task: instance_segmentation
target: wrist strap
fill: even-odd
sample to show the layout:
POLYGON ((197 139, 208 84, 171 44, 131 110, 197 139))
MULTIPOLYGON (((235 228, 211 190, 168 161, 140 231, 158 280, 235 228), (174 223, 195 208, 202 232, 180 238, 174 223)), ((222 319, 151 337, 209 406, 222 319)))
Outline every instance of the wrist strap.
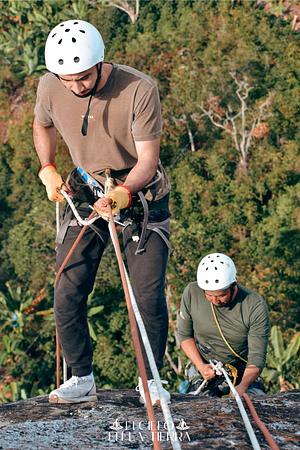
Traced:
POLYGON ((130 190, 127 186, 123 185, 118 186, 121 187, 124 189, 126 189, 127 192, 129 197, 129 201, 127 207, 128 209, 131 206, 132 202, 132 194, 130 190))
POLYGON ((54 167, 56 170, 56 164, 54 163, 47 163, 43 165, 42 166, 39 171, 38 173, 38 177, 39 176, 43 169, 49 166, 54 167))

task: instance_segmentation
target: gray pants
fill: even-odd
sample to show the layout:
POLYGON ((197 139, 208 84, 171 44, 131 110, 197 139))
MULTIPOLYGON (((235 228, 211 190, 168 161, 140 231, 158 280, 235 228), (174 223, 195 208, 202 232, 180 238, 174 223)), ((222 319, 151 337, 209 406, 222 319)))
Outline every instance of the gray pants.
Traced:
MULTIPOLYGON (((54 308, 57 330, 62 346, 67 365, 72 368, 72 375, 84 376, 92 372, 92 348, 87 321, 87 298, 92 291, 98 267, 109 238, 107 224, 104 220, 100 219, 94 223, 97 228, 99 234, 88 228, 63 272, 54 293, 54 308)), ((162 368, 168 333, 168 314, 164 292, 166 267, 168 258, 168 247, 161 237, 155 232, 148 230, 145 250, 142 254, 134 255, 138 244, 132 240, 132 226, 128 226, 124 229, 123 238, 129 273, 134 293, 150 342, 158 369, 162 368)), ((81 226, 71 226, 67 230, 63 243, 57 246, 57 270, 63 262, 81 229, 81 226)), ((148 380, 153 378, 142 344, 148 380)))

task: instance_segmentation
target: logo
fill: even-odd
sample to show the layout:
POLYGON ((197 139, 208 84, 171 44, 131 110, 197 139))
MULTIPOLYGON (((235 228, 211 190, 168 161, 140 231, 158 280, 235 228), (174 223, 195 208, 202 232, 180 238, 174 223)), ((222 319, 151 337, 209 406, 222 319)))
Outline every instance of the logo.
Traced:
POLYGON ((116 418, 113 422, 111 426, 109 426, 108 437, 108 442, 135 442, 133 443, 143 442, 150 445, 154 442, 155 435, 157 431, 157 440, 160 442, 191 441, 188 430, 190 428, 182 417, 176 425, 172 422, 167 422, 159 421, 155 422, 149 421, 135 421, 121 420, 120 418, 116 418))
POLYGON ((181 419, 179 424, 176 428, 181 431, 189 429, 189 425, 188 427, 185 421, 183 420, 185 419, 181 419))
POLYGON ((120 423, 118 417, 109 428, 113 430, 118 431, 123 429, 123 427, 120 423))

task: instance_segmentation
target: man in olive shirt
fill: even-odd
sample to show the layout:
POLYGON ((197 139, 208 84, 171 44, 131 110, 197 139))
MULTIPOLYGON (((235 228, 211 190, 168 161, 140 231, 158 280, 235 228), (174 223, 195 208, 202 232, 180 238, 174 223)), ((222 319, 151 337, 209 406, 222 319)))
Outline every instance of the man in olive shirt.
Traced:
POLYGON ((178 323, 178 332, 182 349, 205 380, 213 380, 216 375, 208 360, 215 359, 225 364, 227 363, 239 368, 238 384, 236 388, 240 395, 247 391, 251 393, 260 394, 264 392, 257 388, 255 382, 265 364, 269 330, 269 323, 267 306, 265 302, 260 296, 236 283, 236 268, 230 257, 220 253, 213 253, 203 258, 199 264, 197 274, 197 282, 190 283, 183 292, 178 323))
MULTIPOLYGON (((82 186, 75 168, 66 186, 55 164, 56 142, 56 130, 60 133, 68 148, 74 164, 90 174, 103 185, 109 172, 113 180, 105 198, 89 200, 100 215, 106 217, 108 203, 113 202, 113 215, 120 214, 120 220, 126 223, 123 235, 125 251, 134 292, 146 329, 158 369, 162 367, 168 331, 168 315, 164 292, 165 274, 168 256, 169 218, 168 200, 169 196, 169 184, 159 159, 162 125, 159 96, 156 84, 150 77, 130 67, 104 62, 104 43, 98 30, 90 23, 80 20, 68 20, 57 25, 49 34, 45 49, 46 66, 49 72, 41 78, 38 88, 33 129, 34 142, 41 164, 39 176, 46 188, 49 200, 59 202, 64 199, 60 191, 82 186)), ((63 272, 55 289, 54 298, 55 321, 66 361, 72 372, 72 377, 57 389, 51 392, 49 402, 80 402, 94 400, 96 391, 92 368, 92 347, 88 329, 86 301, 92 290, 100 260, 109 238, 107 221, 100 218, 85 233, 63 272)), ((81 229, 71 212, 67 207, 58 240, 57 253, 57 269, 62 264, 81 229)), ((153 405, 159 398, 147 358, 145 358, 149 389, 153 405)), ((82 194, 78 199, 80 211, 85 218, 91 213, 82 194)), ((141 402, 145 401, 141 380, 139 379, 141 402)), ((166 401, 170 399, 169 392, 163 390, 166 401)))

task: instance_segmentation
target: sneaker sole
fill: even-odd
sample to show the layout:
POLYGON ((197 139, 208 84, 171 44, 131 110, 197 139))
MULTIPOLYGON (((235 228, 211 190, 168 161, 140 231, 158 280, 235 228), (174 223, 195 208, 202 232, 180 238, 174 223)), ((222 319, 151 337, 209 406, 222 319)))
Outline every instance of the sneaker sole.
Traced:
POLYGON ((97 402, 98 400, 97 396, 95 395, 86 396, 82 397, 79 397, 71 399, 66 399, 56 395, 54 396, 49 397, 49 403, 58 403, 62 404, 69 403, 74 403, 93 402, 97 402))

